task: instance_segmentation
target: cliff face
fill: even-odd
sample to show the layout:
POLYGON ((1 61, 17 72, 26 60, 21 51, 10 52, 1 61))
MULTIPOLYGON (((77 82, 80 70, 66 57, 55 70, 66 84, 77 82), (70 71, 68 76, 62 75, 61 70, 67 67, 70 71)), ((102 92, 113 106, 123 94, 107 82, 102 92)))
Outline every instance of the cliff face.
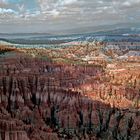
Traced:
POLYGON ((46 61, 41 59, 26 57, 21 56, 17 57, 1 59, 0 68, 0 139, 5 140, 43 140, 50 139, 54 140, 65 139, 87 139, 109 139, 122 140, 133 139, 138 140, 140 137, 140 121, 139 104, 140 98, 139 87, 139 73, 131 71, 125 71, 121 76, 120 74, 110 70, 106 71, 103 67, 98 66, 74 65, 60 64, 46 61), (130 84, 128 85, 128 80, 130 84))

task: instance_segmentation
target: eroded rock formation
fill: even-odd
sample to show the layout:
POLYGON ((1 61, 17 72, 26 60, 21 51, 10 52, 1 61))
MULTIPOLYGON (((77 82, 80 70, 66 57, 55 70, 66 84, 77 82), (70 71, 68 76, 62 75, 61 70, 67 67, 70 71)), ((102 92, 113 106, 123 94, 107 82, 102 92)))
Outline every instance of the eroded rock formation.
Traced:
POLYGON ((89 140, 91 139, 96 140, 101 139, 124 140, 140 139, 140 114, 139 110, 140 104, 140 84, 139 79, 140 77, 139 72, 131 70, 125 70, 123 76, 117 71, 116 73, 117 65, 115 70, 107 67, 105 68, 101 66, 89 65, 80 65, 56 63, 38 58, 32 58, 28 56, 25 57, 20 54, 19 56, 10 58, 1 59, 0 64, 0 138, 2 140, 46 140, 48 139, 53 140, 70 139, 89 140))

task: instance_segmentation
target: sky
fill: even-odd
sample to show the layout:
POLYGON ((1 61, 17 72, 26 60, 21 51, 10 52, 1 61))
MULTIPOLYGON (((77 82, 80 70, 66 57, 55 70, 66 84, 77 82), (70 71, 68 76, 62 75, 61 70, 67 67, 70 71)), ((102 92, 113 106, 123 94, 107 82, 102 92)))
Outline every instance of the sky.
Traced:
POLYGON ((23 33, 30 32, 49 33, 68 32, 70 31, 74 33, 78 30, 85 28, 86 29, 89 27, 93 29, 98 26, 122 24, 124 25, 124 28, 127 24, 131 24, 133 26, 140 23, 140 0, 0 0, 0 33, 10 33, 25 32, 23 33))

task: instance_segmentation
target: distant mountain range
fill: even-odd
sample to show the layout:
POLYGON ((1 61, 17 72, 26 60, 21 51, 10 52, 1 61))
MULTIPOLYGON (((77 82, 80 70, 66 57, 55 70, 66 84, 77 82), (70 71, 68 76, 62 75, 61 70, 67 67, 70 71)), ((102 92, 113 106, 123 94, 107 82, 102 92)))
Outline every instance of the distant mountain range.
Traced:
POLYGON ((136 28, 132 27, 134 28, 120 28, 112 30, 105 31, 101 31, 94 33, 96 34, 109 35, 140 35, 140 28, 136 28))
POLYGON ((33 45, 42 44, 58 44, 81 41, 87 41, 91 42, 95 40, 100 41, 123 41, 140 42, 140 28, 136 27, 133 27, 129 28, 119 28, 107 30, 106 31, 104 30, 95 32, 78 34, 59 35, 54 35, 46 33, 20 33, 10 34, 0 33, 0 41, 14 44, 29 44, 33 45))

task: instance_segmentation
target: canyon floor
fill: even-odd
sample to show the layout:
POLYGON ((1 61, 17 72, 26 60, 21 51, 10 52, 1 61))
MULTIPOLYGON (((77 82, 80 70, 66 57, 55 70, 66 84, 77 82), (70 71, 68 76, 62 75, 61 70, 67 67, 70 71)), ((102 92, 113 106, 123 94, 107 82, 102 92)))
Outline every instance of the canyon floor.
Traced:
POLYGON ((0 140, 82 140, 140 140, 140 58, 139 51, 134 43, 120 42, 114 45, 112 42, 109 44, 102 42, 95 42, 93 43, 74 45, 69 47, 53 48, 18 48, 13 46, 3 45, 0 46, 0 140), (128 44, 131 48, 127 48, 128 44), (120 46, 126 46, 123 48, 120 46))

